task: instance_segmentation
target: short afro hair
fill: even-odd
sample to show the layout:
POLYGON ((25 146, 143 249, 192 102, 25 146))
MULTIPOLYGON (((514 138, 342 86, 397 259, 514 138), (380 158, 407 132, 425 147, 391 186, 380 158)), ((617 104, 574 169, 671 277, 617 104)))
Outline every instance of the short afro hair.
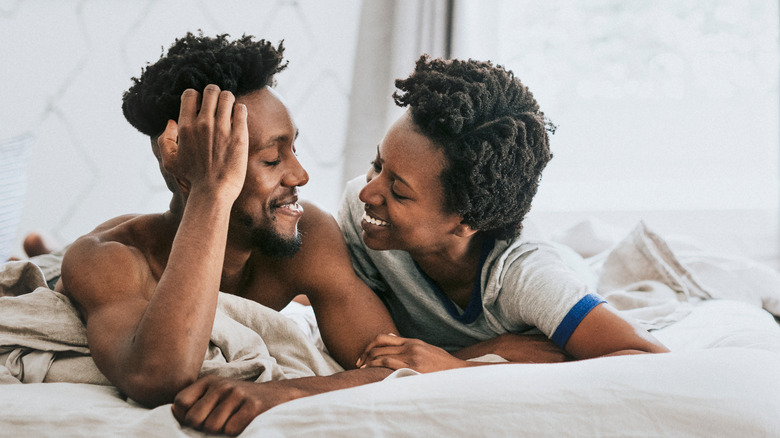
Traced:
POLYGON ((283 61, 283 45, 281 41, 276 49, 271 43, 262 40, 254 41, 252 36, 245 35, 233 41, 228 40, 228 33, 207 38, 201 31, 197 36, 188 32, 183 38, 177 39, 159 60, 143 69, 139 78, 132 78, 133 84, 124 94, 122 107, 124 115, 128 122, 142 133, 154 137, 163 132, 168 120, 177 120, 179 115, 181 94, 190 87, 201 92, 209 84, 216 84, 220 89, 231 91, 236 97, 273 85, 274 75, 288 66, 283 61))
POLYGON ((549 147, 548 130, 553 132, 555 127, 545 118, 531 92, 511 72, 489 62, 433 59, 424 54, 417 62, 414 72, 406 79, 398 79, 395 83, 398 90, 392 95, 397 105, 410 107, 411 117, 418 129, 442 149, 447 163, 440 177, 444 188, 446 209, 463 217, 464 223, 484 234, 499 239, 509 239, 520 234, 524 217, 530 209, 532 199, 536 193, 543 169, 552 157, 549 147))

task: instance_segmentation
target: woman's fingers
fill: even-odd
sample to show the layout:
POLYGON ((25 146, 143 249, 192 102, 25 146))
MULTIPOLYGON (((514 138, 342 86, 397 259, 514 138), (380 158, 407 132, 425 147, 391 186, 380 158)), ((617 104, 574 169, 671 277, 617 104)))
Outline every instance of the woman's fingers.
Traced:
POLYGON ((370 363, 377 360, 378 358, 390 356, 398 356, 402 355, 405 351, 405 347, 402 345, 398 346, 378 346, 371 349, 366 356, 362 365, 360 365, 360 368, 366 367, 370 363))
POLYGON ((363 366, 374 367, 382 367, 394 370, 394 371, 403 368, 412 368, 405 361, 398 357, 392 356, 384 356, 369 361, 363 366))
POLYGON ((366 346, 363 352, 356 363, 356 367, 360 368, 365 362, 367 357, 374 348, 385 346, 393 346, 391 345, 399 346, 404 344, 407 340, 407 338, 403 338, 392 334, 380 334, 366 346))

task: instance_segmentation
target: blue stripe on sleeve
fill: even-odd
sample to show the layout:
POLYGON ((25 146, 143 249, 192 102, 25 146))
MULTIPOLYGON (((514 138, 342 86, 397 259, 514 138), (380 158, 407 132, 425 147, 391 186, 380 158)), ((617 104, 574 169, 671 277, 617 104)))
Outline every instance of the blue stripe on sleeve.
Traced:
POLYGON ((558 347, 563 348, 568 341, 573 332, 589 312, 598 305, 607 301, 597 295, 590 293, 582 298, 573 306, 563 319, 553 334, 551 339, 558 347))

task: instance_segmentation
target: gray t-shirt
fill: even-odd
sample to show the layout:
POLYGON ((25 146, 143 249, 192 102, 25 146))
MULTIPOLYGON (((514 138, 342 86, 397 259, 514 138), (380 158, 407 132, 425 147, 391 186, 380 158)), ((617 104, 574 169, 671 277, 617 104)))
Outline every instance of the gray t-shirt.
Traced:
POLYGON ((363 245, 361 223, 365 205, 357 197, 365 182, 364 176, 352 180, 347 185, 338 216, 338 221, 344 235, 356 273, 383 300, 402 336, 419 339, 452 352, 505 333, 523 333, 536 328, 562 347, 585 315, 604 300, 590 292, 595 289, 589 282, 584 262, 572 251, 550 243, 521 239, 497 240, 484 256, 479 287, 474 296, 482 300, 470 304, 468 309, 462 309, 443 295, 418 267, 407 252, 398 250, 374 251, 363 245))

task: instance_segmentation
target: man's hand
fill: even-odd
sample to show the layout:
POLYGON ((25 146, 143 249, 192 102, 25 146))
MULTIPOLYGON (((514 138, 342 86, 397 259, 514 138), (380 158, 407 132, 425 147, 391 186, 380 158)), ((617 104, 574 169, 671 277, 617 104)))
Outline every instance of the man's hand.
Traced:
POLYGON ((183 390, 176 396, 172 408, 173 415, 181 424, 211 433, 223 433, 234 436, 242 432, 256 416, 281 403, 300 397, 299 391, 291 385, 285 385, 285 381, 277 381, 262 383, 257 383, 207 375, 183 390))
POLYGON ((419 372, 424 373, 456 368, 460 368, 475 365, 450 355, 444 350, 417 339, 404 338, 393 335, 383 335, 378 336, 368 345, 358 361, 357 367, 383 367, 395 370, 403 368, 409 368, 419 372))
POLYGON ((299 398, 341 389, 349 388, 382 380, 392 372, 384 368, 370 368, 346 371, 327 376, 316 376, 260 383, 241 381, 213 376, 203 377, 179 392, 174 401, 172 408, 173 414, 178 421, 184 425, 214 433, 221 433, 236 435, 242 432, 256 416, 279 404, 299 398))
POLYGON ((206 190, 225 189, 228 197, 235 199, 242 189, 246 173, 248 154, 247 110, 244 104, 235 104, 235 98, 230 91, 221 91, 218 86, 211 84, 204 89, 202 99, 200 93, 192 88, 183 91, 178 122, 170 120, 164 132, 159 136, 158 141, 162 165, 166 171, 173 175, 182 190, 188 193, 194 188, 202 185, 206 190))

